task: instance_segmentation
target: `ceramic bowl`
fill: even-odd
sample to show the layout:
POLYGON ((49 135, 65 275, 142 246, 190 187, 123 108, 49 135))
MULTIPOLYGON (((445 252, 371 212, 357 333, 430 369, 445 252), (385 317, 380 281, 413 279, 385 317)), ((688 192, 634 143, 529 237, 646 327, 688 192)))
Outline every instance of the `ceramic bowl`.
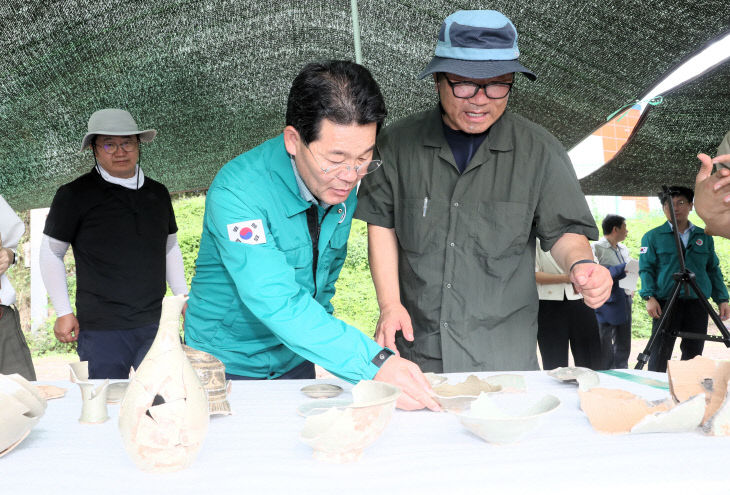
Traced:
POLYGON ((396 402, 401 393, 400 389, 387 383, 372 381, 360 381, 352 390, 353 402, 347 405, 335 405, 321 414, 312 415, 307 418, 300 436, 301 440, 313 448, 315 458, 332 462, 349 462, 359 460, 363 450, 378 438, 389 422, 395 409, 396 402))
POLYGON ((30 432, 44 414, 47 406, 46 401, 37 389, 20 375, 14 374, 12 375, 0 375, 0 456, 5 455, 18 445, 30 432))
POLYGON ((560 405, 560 401, 556 396, 547 394, 540 396, 532 394, 524 394, 494 395, 482 394, 470 404, 470 408, 466 411, 457 415, 460 422, 473 433, 488 442, 502 444, 516 441, 538 427, 544 416, 553 411, 560 405))
POLYGON ((305 386, 300 389, 301 392, 310 397, 315 398, 332 398, 340 395, 343 391, 342 387, 332 384, 318 383, 305 386))

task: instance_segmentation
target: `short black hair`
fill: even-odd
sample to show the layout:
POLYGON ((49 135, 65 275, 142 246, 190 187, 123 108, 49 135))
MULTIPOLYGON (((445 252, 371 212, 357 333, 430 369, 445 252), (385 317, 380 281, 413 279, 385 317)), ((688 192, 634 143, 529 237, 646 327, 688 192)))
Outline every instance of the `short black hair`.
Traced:
POLYGON ((336 124, 343 125, 357 124, 361 125, 376 123, 378 132, 382 126, 387 114, 384 98, 377 83, 366 68, 351 61, 335 60, 328 60, 307 64, 293 81, 288 98, 286 117, 286 125, 295 127, 306 145, 318 139, 322 120, 327 119, 336 124))
POLYGON ((663 192, 659 192, 658 196, 661 202, 662 206, 666 205, 670 197, 675 198, 673 197, 684 196, 691 204, 693 201, 694 193, 692 189, 682 186, 671 186, 669 189, 669 196, 663 192))
POLYGON ((609 214, 608 213, 602 222, 602 229, 604 236, 612 233, 614 228, 620 228, 625 222, 625 218, 619 215, 609 214))

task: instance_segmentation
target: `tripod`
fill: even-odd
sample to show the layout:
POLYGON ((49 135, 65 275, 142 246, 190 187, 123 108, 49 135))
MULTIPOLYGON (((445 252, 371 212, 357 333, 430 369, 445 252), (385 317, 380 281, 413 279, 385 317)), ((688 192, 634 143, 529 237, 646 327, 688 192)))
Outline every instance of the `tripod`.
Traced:
POLYGON ((678 337, 689 339, 722 342, 730 348, 730 334, 724 324, 707 299, 697 284, 694 273, 687 269, 685 262, 682 243, 680 239, 675 212, 670 190, 665 184, 662 189, 668 200, 675 244, 680 266, 680 271, 673 274, 674 285, 668 302, 661 317, 660 323, 648 342, 644 351, 637 356, 638 360, 635 369, 639 370, 643 368, 653 351, 659 352, 666 341, 673 341, 678 337), (685 294, 689 293, 689 287, 693 290, 698 299, 723 336, 711 335, 679 331, 675 329, 668 329, 671 314, 678 299, 683 283, 685 287, 685 294))

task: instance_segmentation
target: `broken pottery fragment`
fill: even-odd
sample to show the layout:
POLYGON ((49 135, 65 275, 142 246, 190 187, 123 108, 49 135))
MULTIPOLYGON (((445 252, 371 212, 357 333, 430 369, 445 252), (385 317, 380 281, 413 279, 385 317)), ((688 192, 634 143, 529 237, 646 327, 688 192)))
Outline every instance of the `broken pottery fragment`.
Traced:
POLYGON ((442 384, 448 380, 446 376, 436 374, 432 372, 427 372, 423 374, 427 380, 432 388, 442 384))
MULTIPOLYGON (((708 434, 718 436, 725 436, 730 435, 730 400, 726 399, 719 408, 703 425, 703 431, 708 434)), ((727 394, 730 395, 730 382, 728 382, 727 394)))
POLYGON ((161 319, 156 338, 146 356, 135 373, 130 376, 130 383, 120 406, 119 427, 125 448, 136 465, 142 470, 156 472, 168 472, 183 469, 191 463, 200 449, 209 425, 208 405, 205 391, 195 371, 183 352, 178 331, 179 319, 186 298, 182 296, 168 296, 163 299, 161 319))
POLYGON ((490 375, 483 380, 493 386, 497 386, 501 387, 501 392, 511 393, 518 392, 525 392, 527 389, 525 378, 523 375, 509 374, 490 375))
POLYGON ((68 389, 51 385, 36 385, 36 387, 39 391, 42 397, 47 400, 56 399, 65 396, 68 389))
POLYGON ((579 367, 560 367, 547 371, 548 376, 567 383, 577 382, 581 390, 589 390, 589 389, 599 385, 600 379, 597 373, 589 368, 579 367))
POLYGON ((31 430, 38 422, 45 412, 47 403, 35 386, 18 374, 0 375, 0 457, 8 453, 18 445, 27 437, 31 430))
POLYGON ((314 458, 332 462, 349 462, 358 460, 364 449, 378 438, 389 422, 395 409, 396 402, 401 392, 397 387, 382 382, 363 380, 352 388, 353 402, 346 405, 338 404, 325 412, 307 417, 299 438, 314 449, 314 458))
POLYGON ((502 390, 502 386, 489 383, 486 379, 481 379, 475 375, 470 375, 465 381, 454 385, 445 383, 433 388, 435 393, 434 398, 444 410, 458 412, 463 410, 482 393, 498 392, 502 390))
POLYGON ((667 365, 667 371, 671 393, 676 401, 683 401, 692 396, 703 393, 707 396, 705 413, 703 419, 703 424, 713 417, 727 400, 728 383, 730 379, 730 361, 717 361, 697 355, 694 359, 684 361, 670 360, 667 365))
POLYGON ((699 401, 704 400, 695 398, 690 404, 682 404, 676 405, 670 398, 654 401, 650 401, 624 390, 595 387, 588 390, 578 390, 581 408, 585 413, 594 429, 603 433, 636 433, 657 432, 688 431, 697 427, 701 418, 697 415, 699 401))
POLYGON ((475 401, 471 402, 469 409, 457 415, 460 422, 473 433, 490 443, 510 443, 518 440, 537 427, 540 423, 544 415, 555 410, 560 404, 560 400, 553 395, 546 394, 540 397, 528 394, 512 395, 490 395, 482 392, 475 401))
POLYGON ((227 395, 227 389, 225 375, 225 365, 211 354, 183 345, 183 349, 188 359, 195 370, 207 395, 208 405, 210 415, 227 415, 231 414, 231 410, 227 395))

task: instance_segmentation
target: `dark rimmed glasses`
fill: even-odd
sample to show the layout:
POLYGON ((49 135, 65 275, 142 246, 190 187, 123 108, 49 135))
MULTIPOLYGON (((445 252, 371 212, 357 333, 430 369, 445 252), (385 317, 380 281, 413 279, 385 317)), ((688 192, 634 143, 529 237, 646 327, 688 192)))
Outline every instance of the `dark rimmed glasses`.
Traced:
POLYGON ((463 99, 467 99, 475 97, 480 89, 484 89, 486 96, 491 99, 503 99, 509 94, 513 86, 513 82, 492 82, 483 84, 479 84, 469 81, 452 81, 444 76, 443 79, 448 83, 452 90, 453 95, 457 98, 463 99))
POLYGON ((112 143, 96 144, 95 146, 101 149, 105 152, 109 154, 114 154, 117 150, 119 148, 126 152, 132 152, 138 149, 138 142, 135 138, 135 140, 126 140, 118 144, 116 143, 112 143))

